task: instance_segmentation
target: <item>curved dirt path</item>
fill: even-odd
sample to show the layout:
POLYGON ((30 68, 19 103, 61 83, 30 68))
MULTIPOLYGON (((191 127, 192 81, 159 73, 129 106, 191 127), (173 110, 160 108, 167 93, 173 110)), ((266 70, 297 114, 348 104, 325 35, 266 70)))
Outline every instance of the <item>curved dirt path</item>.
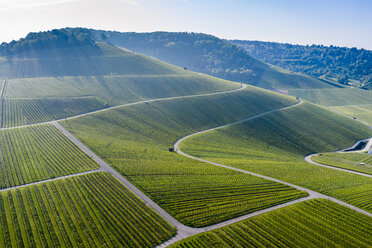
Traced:
POLYGON ((65 120, 69 120, 89 115, 98 113, 123 107, 141 104, 146 103, 161 101, 180 99, 197 97, 201 97, 219 95, 229 93, 231 93, 243 90, 247 87, 245 84, 242 84, 240 88, 235 89, 231 90, 216 92, 191 95, 179 96, 163 98, 149 99, 131 103, 128 103, 98 110, 89 112, 82 114, 77 115, 56 120, 49 121, 32 124, 4 128, 0 128, 0 130, 7 130, 21 128, 35 126, 45 124, 53 124, 53 123, 65 120))
POLYGON ((319 154, 312 154, 307 156, 306 155, 305 160, 306 162, 319 166, 333 169, 341 171, 358 175, 366 177, 368 177, 372 178, 372 174, 365 173, 356 171, 349 169, 339 167, 335 166, 327 165, 316 162, 311 159, 314 156, 319 156, 319 154))
MULTIPOLYGON (((319 156, 319 153, 315 153, 317 154, 312 154, 305 157, 305 161, 312 164, 319 166, 333 169, 350 173, 366 177, 368 177, 372 178, 372 175, 367 173, 355 171, 350 169, 343 168, 335 166, 327 165, 316 162, 312 160, 312 157, 317 156, 319 156)), ((367 139, 361 140, 357 142, 351 147, 346 149, 340 150, 334 152, 346 152, 346 150, 354 149, 354 148, 358 146, 360 142, 367 141, 368 141, 365 147, 362 149, 358 151, 348 151, 351 153, 355 152, 356 153, 365 152, 371 149, 372 147, 372 138, 367 139)), ((345 114, 339 111, 332 107, 328 107, 328 108, 341 115, 345 117, 353 119, 367 126, 372 129, 372 125, 369 124, 363 121, 353 117, 345 114)))

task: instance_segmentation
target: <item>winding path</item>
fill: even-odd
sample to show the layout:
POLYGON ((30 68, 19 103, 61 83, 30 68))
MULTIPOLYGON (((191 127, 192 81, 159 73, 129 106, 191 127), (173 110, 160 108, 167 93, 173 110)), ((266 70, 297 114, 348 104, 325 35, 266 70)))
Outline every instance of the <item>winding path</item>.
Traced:
POLYGON ((306 155, 305 160, 306 162, 319 166, 333 169, 350 173, 366 177, 372 178, 372 174, 365 173, 343 168, 329 165, 322 164, 314 161, 311 159, 313 156, 317 156, 320 154, 312 154, 307 156, 306 155))
MULTIPOLYGON (((372 174, 365 173, 352 170, 339 167, 335 166, 327 165, 316 162, 312 160, 312 157, 316 156, 320 156, 317 152, 316 154, 312 154, 305 157, 305 161, 312 164, 319 166, 333 169, 350 173, 366 177, 372 178, 372 174)), ((362 149, 359 151, 349 151, 352 152, 364 152, 370 150, 372 147, 372 138, 367 139, 361 140, 357 142, 351 147, 346 149, 340 150, 334 152, 346 152, 346 150, 354 149, 356 147, 362 142, 367 142, 366 146, 362 149)), ((330 109, 339 114, 344 116, 345 117, 353 119, 360 122, 365 125, 372 129, 372 125, 369 124, 364 121, 360 120, 356 118, 345 114, 337 110, 333 107, 327 107, 330 109)))

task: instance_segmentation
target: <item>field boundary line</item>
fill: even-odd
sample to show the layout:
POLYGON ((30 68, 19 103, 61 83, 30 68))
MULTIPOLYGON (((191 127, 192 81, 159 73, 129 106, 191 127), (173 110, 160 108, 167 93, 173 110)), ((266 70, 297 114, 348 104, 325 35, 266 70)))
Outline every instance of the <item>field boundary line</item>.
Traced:
POLYGON ((46 179, 34 182, 16 186, 0 189, 0 192, 2 192, 17 189, 34 185, 45 183, 52 181, 68 178, 73 177, 99 172, 102 172, 101 168, 97 169, 83 172, 76 173, 68 175, 56 177, 54 178, 46 179))
POLYGON ((34 126, 45 124, 52 124, 55 122, 66 120, 69 120, 89 115, 98 113, 123 107, 131 106, 146 103, 156 102, 159 101, 163 101, 179 99, 191 98, 196 97, 201 97, 219 95, 236 92, 243 90, 248 86, 242 83, 240 88, 224 91, 208 93, 199 94, 191 95, 180 96, 161 98, 152 99, 144 100, 136 102, 123 104, 97 110, 74 116, 64 118, 55 120, 37 123, 33 124, 10 127, 5 128, 1 127, 0 130, 9 130, 13 129, 29 127, 34 126))

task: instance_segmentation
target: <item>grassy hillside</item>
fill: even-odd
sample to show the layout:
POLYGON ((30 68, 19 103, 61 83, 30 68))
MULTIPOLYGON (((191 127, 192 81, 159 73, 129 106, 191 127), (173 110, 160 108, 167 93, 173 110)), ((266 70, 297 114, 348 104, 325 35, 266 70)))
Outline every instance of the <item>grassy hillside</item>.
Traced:
POLYGON ((357 175, 309 164, 304 161, 304 156, 313 153, 331 151, 349 147, 357 140, 372 136, 372 131, 367 127, 353 120, 308 103, 304 103, 300 106, 275 113, 234 126, 194 136, 181 143, 181 149, 185 152, 194 156, 265 175, 296 184, 340 199, 361 208, 372 212, 372 202, 370 196, 372 192, 372 179, 357 175))
POLYGON ((336 109, 336 110, 347 115, 355 117, 360 120, 362 120, 372 125, 372 104, 366 104, 364 105, 357 105, 341 106, 337 106, 333 108, 336 109))
POLYGON ((1 112, 5 117, 1 127, 9 127, 30 124, 59 119, 97 110, 116 105, 140 101, 149 99, 191 95, 230 90, 238 88, 239 84, 234 83, 204 75, 198 75, 191 72, 186 75, 157 75, 139 76, 135 75, 101 76, 97 77, 93 76, 67 77, 28 78, 8 80, 7 86, 4 92, 5 99, 0 104, 3 103, 4 107, 1 112))
MULTIPOLYGON (((3 57, 0 61, 0 77, 5 78, 22 78, 37 77, 60 76, 92 76, 116 74, 123 75, 151 75, 174 74, 182 73, 181 69, 167 65, 158 61, 138 54, 134 54, 128 51, 113 47, 105 43, 98 43, 97 46, 103 54, 95 56, 88 56, 84 54, 76 53, 76 56, 65 56, 59 53, 49 57, 28 57, 24 58, 12 57, 3 57)), ((65 52, 68 54, 74 52, 65 52)))
POLYGON ((167 150, 177 139, 192 132, 254 115, 275 108, 295 103, 295 99, 249 86, 245 91, 215 96, 172 100, 130 106, 62 122, 63 126, 114 167, 118 171, 159 204, 163 208, 185 224, 195 226, 205 226, 284 202, 301 197, 307 194, 286 186, 229 170, 205 164, 181 157, 167 150))
POLYGON ((111 105, 115 105, 139 101, 147 99, 161 98, 209 93, 230 90, 239 88, 240 84, 235 83, 205 75, 189 72, 182 75, 122 75, 95 77, 87 77, 83 76, 77 77, 65 77, 57 79, 68 85, 72 85, 78 87, 88 94, 93 95, 111 105))
POLYGON ((3 101, 4 105, 4 121, 1 127, 5 128, 10 127, 19 126, 61 119, 66 117, 73 116, 105 108, 106 104, 94 97, 84 97, 80 98, 38 99, 7 99, 3 101))
POLYGON ((372 104, 372 91, 363 90, 355 88, 345 88, 343 89, 302 89, 290 90, 288 91, 289 95, 295 96, 317 104, 328 106, 334 106, 355 105, 372 104))
POLYGON ((157 214, 134 195, 111 175, 102 173, 96 173, 87 175, 54 181, 14 190, 0 192, 0 208, 1 212, 0 219, 0 247, 6 247, 142 247, 153 247, 172 237, 176 231, 157 214))
POLYGON ((97 39, 102 39, 118 46, 144 54, 181 67, 186 67, 190 70, 201 72, 229 80, 246 83, 269 89, 315 88, 331 88, 333 86, 317 79, 300 74, 284 73, 281 71, 253 58, 242 49, 228 42, 213 36, 199 33, 171 33, 165 32, 143 33, 126 33, 90 30, 84 30, 92 33, 97 39))
POLYGON ((66 137, 61 133, 53 125, 42 125, 33 127, 8 130, 0 130, 0 188, 5 188, 34 182, 70 174, 96 169, 100 166, 81 150, 66 137))
POLYGON ((193 236, 177 243, 171 246, 172 247, 234 247, 315 247, 368 247, 372 245, 372 222, 371 218, 324 199, 315 199, 260 215, 247 220, 212 231, 193 236))

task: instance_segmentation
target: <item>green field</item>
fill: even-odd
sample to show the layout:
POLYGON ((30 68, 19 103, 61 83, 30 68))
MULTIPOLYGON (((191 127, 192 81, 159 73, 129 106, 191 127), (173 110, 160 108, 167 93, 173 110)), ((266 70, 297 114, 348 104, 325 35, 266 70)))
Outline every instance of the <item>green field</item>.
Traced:
POLYGON ((5 93, 4 106, 4 122, 2 127, 11 127, 42 122, 54 120, 102 109, 106 107, 149 99, 198 94, 236 89, 240 86, 237 84, 203 75, 199 75, 188 73, 191 75, 168 75, 130 76, 78 77, 48 78, 33 78, 9 80, 5 93))
POLYGON ((309 89, 307 88, 316 89, 328 89, 333 90, 337 88, 330 84, 326 83, 321 80, 302 74, 290 72, 281 68, 275 66, 264 64, 264 68, 261 68, 261 73, 257 79, 250 82, 253 85, 264 88, 269 89, 285 90, 288 89, 309 89))
POLYGON ((153 247, 172 237, 176 231, 159 216, 128 190, 111 175, 103 173, 95 173, 82 176, 59 180, 8 191, 0 192, 0 207, 1 211, 0 220, 1 225, 0 232, 0 247, 153 247))
POLYGON ((368 104, 372 104, 372 93, 371 91, 354 88, 346 88, 340 89, 335 88, 331 89, 297 89, 289 90, 289 95, 295 96, 313 103, 328 106, 334 106, 355 105, 368 104))
POLYGON ((313 156, 311 159, 316 162, 327 165, 343 168, 365 173, 370 174, 372 174, 372 155, 365 154, 359 153, 320 153, 319 156, 313 156), (364 162, 364 165, 360 164, 364 162))
POLYGON ((366 177, 309 164, 304 161, 304 157, 309 154, 337 150, 351 146, 355 141, 372 135, 371 130, 367 127, 352 120, 327 110, 305 102, 300 106, 275 113, 237 125, 194 136, 181 143, 181 150, 196 157, 250 171, 275 178, 311 189, 339 199, 366 210, 372 212, 372 179, 366 177))
MULTIPOLYGON (((65 49, 61 48, 57 49, 47 49, 43 52, 49 52, 49 56, 40 56, 40 54, 30 55, 24 59, 22 58, 0 58, 0 76, 4 78, 20 78, 43 77, 78 76, 84 75, 87 76, 96 76, 116 74, 121 75, 165 75, 182 73, 183 69, 137 54, 114 47, 105 43, 97 43, 101 54, 92 55, 84 52, 84 47, 70 47, 65 49)), ((35 50, 36 54, 41 51, 35 50)))
POLYGON ((110 164, 162 207, 182 222, 192 226, 205 226, 284 202, 301 197, 307 194, 286 186, 240 173, 191 160, 167 151, 177 139, 191 132, 250 116, 271 109, 296 102, 296 100, 256 88, 250 87, 246 90, 223 95, 164 101, 125 107, 67 121, 61 123, 68 130, 110 164), (227 114, 217 115, 217 109, 227 114), (260 100, 265 95, 265 100, 260 100))
POLYGON ((54 120, 89 112, 111 106, 139 101, 149 99, 198 94, 236 89, 240 86, 237 84, 203 75, 199 75, 190 72, 188 75, 178 75, 118 76, 73 77, 53 78, 33 78, 9 80, 5 91, 4 108, 4 121, 2 127, 11 127, 42 122, 54 120))
POLYGON ((356 248, 372 246, 372 219, 369 217, 327 200, 321 199, 316 199, 300 203, 257 216, 244 221, 215 230, 190 237, 175 244, 170 247, 203 247, 207 248, 212 247, 302 247, 354 247, 356 248))
POLYGON ((61 176, 96 169, 100 166, 74 144, 56 128, 52 125, 41 125, 32 127, 7 130, 0 130, 0 188, 6 188, 61 176))
POLYGON ((68 85, 73 85, 80 88, 89 94, 101 99, 111 105, 123 104, 147 99, 162 98, 176 96, 190 95, 215 92, 229 90, 237 88, 241 86, 238 84, 204 75, 191 72, 184 72, 184 74, 160 75, 126 75, 104 76, 90 76, 68 77, 57 78, 68 85))
POLYGON ((106 106, 103 102, 94 97, 83 97, 77 98, 33 99, 5 99, 3 103, 4 103, 5 118, 2 127, 10 127, 19 126, 43 122, 56 120, 85 113, 105 108, 106 106))
POLYGON ((360 120, 364 121, 372 125, 372 104, 367 104, 365 105, 356 105, 342 106, 338 106, 334 107, 336 110, 342 113, 350 116, 355 117, 360 120))
POLYGON ((63 82, 57 78, 49 77, 41 77, 37 78, 31 78, 9 79, 8 81, 6 89, 4 96, 6 98, 40 98, 63 97, 74 97, 91 95, 86 92, 72 85, 67 84, 63 82))

